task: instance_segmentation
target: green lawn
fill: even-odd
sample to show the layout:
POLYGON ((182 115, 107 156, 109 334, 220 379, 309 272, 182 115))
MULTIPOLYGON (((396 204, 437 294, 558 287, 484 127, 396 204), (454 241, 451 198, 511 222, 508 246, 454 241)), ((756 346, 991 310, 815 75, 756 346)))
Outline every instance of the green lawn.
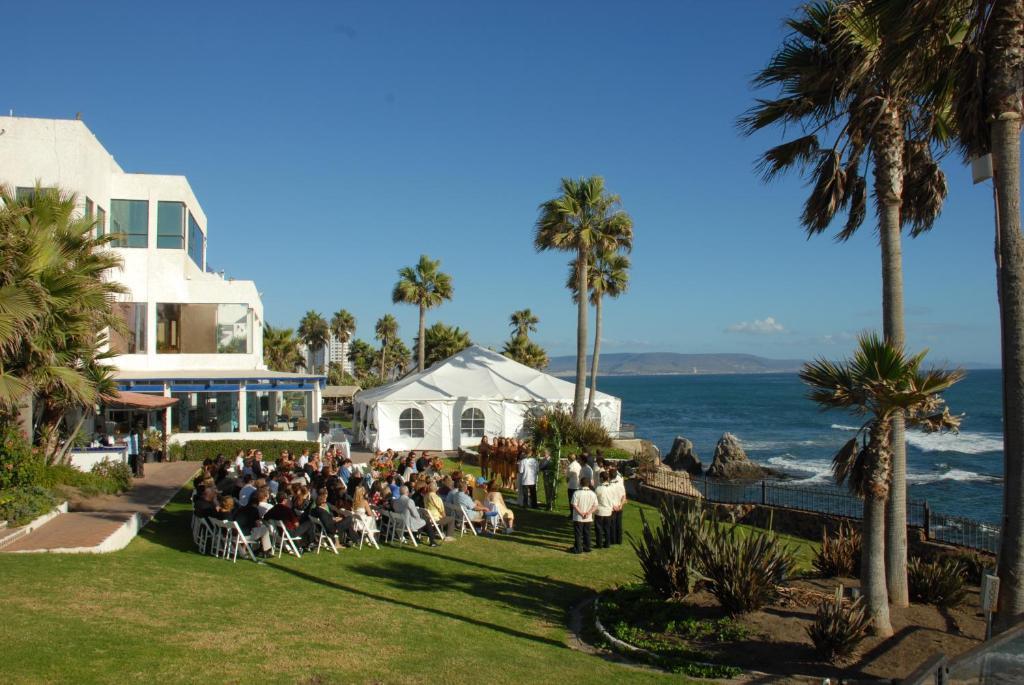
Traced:
MULTIPOLYGON (((124 550, 108 555, 0 555, 0 638, 5 682, 249 682, 270 683, 449 682, 522 683, 615 681, 620 682, 680 682, 680 677, 630 668, 570 649, 566 643, 566 608, 590 592, 634 579, 638 567, 629 544, 580 556, 566 554, 572 533, 565 512, 518 512, 517 534, 492 538, 465 538, 437 549, 389 547, 280 559, 261 565, 240 561, 235 564, 193 553, 188 526, 190 512, 185 491, 124 550)), ((637 504, 626 513, 626 530, 638 528, 637 504)))

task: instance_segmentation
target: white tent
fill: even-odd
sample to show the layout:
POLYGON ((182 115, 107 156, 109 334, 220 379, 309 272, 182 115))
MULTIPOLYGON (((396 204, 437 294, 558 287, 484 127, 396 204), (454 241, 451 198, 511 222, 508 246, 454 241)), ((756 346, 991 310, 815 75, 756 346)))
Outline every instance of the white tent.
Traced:
MULTIPOLYGON (((573 406, 574 384, 516 362, 499 353, 474 345, 418 373, 412 374, 389 385, 358 393, 354 400, 354 427, 357 438, 372 449, 419 450, 447 450, 476 445, 482 435, 516 437, 521 431, 526 413, 536 407, 573 406)), ((621 400, 608 394, 597 392, 591 416, 613 432, 620 429, 621 400)))

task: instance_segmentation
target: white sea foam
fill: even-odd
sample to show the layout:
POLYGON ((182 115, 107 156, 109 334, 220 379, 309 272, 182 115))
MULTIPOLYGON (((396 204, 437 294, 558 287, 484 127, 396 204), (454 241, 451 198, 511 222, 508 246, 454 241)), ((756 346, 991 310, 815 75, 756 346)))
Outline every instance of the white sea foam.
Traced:
POLYGON ((997 452, 1003 450, 1003 441, 1001 435, 993 433, 962 432, 957 434, 953 433, 924 433, 916 431, 907 431, 906 436, 907 443, 924 452, 946 452, 966 454, 980 454, 990 452, 997 452))
POLYGON ((976 473, 976 472, 953 468, 937 473, 907 473, 907 482, 911 484, 923 484, 947 480, 963 482, 998 482, 1002 479, 996 476, 976 473))
MULTIPOLYGON (((799 458, 789 454, 785 454, 767 459, 767 464, 797 478, 800 483, 813 483, 830 481, 832 477, 832 461, 828 460, 799 458)), ((908 483, 918 485, 948 480, 962 482, 1000 482, 1000 477, 954 468, 949 468, 943 464, 936 465, 941 470, 923 473, 917 472, 910 472, 907 476, 908 483)))
POLYGON ((830 429, 841 431, 845 431, 852 432, 860 430, 858 427, 840 424, 832 424, 830 429))

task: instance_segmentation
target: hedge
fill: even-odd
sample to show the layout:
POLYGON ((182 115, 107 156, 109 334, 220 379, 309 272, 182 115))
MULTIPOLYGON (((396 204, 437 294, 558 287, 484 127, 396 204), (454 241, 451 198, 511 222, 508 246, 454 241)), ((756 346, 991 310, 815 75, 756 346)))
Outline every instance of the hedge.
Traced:
POLYGON ((274 462, 280 455, 282 451, 286 450, 295 455, 301 454, 303 450, 308 449, 312 453, 320 449, 319 443, 315 441, 244 440, 193 440, 184 443, 183 449, 184 459, 190 461, 202 461, 207 458, 215 459, 219 454, 232 460, 240 449, 246 451, 253 449, 262 451, 265 462, 274 462))

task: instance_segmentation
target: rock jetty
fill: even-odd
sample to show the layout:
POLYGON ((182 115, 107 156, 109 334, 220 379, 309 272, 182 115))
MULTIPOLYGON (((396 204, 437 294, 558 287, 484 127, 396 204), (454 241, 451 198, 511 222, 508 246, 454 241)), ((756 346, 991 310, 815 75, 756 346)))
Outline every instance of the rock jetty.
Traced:
POLYGON ((763 478, 766 474, 762 468, 749 460, 738 438, 727 431, 718 442, 716 446, 712 463, 707 472, 708 476, 716 478, 731 480, 754 480, 763 478))
POLYGON ((682 436, 677 436, 674 440, 671 450, 663 462, 667 466, 671 468, 675 471, 684 471, 693 476, 700 476, 703 471, 703 466, 700 459, 694 450, 693 443, 689 440, 682 436))

